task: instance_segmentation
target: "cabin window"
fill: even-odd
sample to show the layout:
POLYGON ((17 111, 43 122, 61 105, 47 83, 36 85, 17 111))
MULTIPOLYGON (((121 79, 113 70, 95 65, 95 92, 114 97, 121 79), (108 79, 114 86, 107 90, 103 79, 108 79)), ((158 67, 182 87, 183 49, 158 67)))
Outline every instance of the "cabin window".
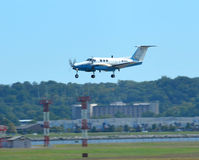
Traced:
POLYGON ((105 61, 108 62, 108 60, 105 61))
POLYGON ((102 61, 105 62, 105 60, 102 61))
POLYGON ((101 62, 102 62, 101 58, 100 61, 101 62))

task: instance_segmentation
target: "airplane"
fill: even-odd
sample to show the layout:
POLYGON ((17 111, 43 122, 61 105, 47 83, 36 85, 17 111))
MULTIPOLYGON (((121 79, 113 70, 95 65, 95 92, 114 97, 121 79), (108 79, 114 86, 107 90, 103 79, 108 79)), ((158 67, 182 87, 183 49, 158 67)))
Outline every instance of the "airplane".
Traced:
POLYGON ((114 58, 112 55, 111 58, 99 57, 88 58, 87 60, 82 62, 76 63, 75 59, 73 62, 70 60, 69 59, 69 63, 72 68, 72 69, 76 70, 75 78, 78 78, 79 76, 78 71, 93 72, 93 73, 91 76, 91 78, 95 78, 95 71, 100 71, 98 72, 105 71, 110 71, 114 73, 112 75, 111 73, 111 78, 115 78, 115 70, 121 71, 120 70, 120 69, 133 66, 140 65, 142 64, 147 51, 149 47, 156 47, 153 45, 145 45, 141 46, 136 46, 137 48, 134 54, 130 57, 126 57, 114 58))

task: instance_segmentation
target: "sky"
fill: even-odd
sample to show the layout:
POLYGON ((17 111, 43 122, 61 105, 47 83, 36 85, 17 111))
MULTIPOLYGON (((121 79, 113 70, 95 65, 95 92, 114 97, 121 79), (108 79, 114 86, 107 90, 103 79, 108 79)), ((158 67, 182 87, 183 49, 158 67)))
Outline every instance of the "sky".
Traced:
POLYGON ((40 83, 42 81, 47 81, 51 80, 64 83, 85 83, 118 82, 118 80, 131 80, 140 82, 160 79, 163 76, 174 78, 178 76, 199 77, 199 17, 198 0, 167 0, 165 1, 155 0, 74 0, 9 0, 5 1, 0 1, 0 84, 10 84, 27 81, 40 83), (111 72, 96 72, 96 79, 90 79, 91 73, 83 72, 79 72, 79 79, 74 78, 75 72, 68 64, 69 59, 76 59, 77 62, 83 61, 89 57, 111 57, 112 54, 115 57, 126 57, 131 56, 139 45, 157 45, 157 47, 149 49, 142 65, 123 69, 120 72, 116 71, 116 79, 110 78, 111 72))

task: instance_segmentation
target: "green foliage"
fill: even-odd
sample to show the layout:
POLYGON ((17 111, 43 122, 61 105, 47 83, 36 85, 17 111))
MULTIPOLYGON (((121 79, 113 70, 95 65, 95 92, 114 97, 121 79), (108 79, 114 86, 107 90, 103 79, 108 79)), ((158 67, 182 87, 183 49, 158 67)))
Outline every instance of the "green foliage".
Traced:
MULTIPOLYGON (((27 82, 22 83, 18 82, 11 85, 0 85, 0 114, 5 117, 17 125, 19 119, 33 119, 37 121, 43 119, 42 107, 39 103, 40 98, 48 96, 53 102, 50 106, 50 116, 52 120, 61 119, 71 119, 71 105, 77 103, 77 98, 80 96, 91 96, 91 103, 96 103, 105 105, 115 101, 122 101, 126 103, 143 102, 156 101, 157 99, 160 103, 160 112, 159 116, 199 116, 199 78, 178 77, 173 80, 165 76, 160 79, 155 81, 140 82, 130 81, 118 81, 118 83, 101 83, 97 84, 89 83, 82 84, 70 83, 66 84, 53 81, 41 82, 40 84, 27 82)), ((146 112, 143 116, 154 116, 146 112)), ((116 117, 124 117, 119 112, 116 117)))
POLYGON ((118 112, 114 115, 114 117, 119 118, 125 118, 127 116, 125 114, 118 112))
POLYGON ((130 127, 128 125, 124 125, 124 129, 122 129, 126 132, 129 132, 130 131, 130 127))
POLYGON ((155 117, 157 115, 155 113, 148 111, 146 113, 145 111, 142 115, 142 117, 155 117))
POLYGON ((8 127, 7 132, 8 133, 17 133, 15 125, 9 120, 8 119, 1 115, 0 116, 0 124, 3 125, 7 126, 8 127))
POLYGON ((64 127, 62 126, 54 127, 56 126, 50 128, 51 133, 52 132, 57 133, 64 132, 64 127))

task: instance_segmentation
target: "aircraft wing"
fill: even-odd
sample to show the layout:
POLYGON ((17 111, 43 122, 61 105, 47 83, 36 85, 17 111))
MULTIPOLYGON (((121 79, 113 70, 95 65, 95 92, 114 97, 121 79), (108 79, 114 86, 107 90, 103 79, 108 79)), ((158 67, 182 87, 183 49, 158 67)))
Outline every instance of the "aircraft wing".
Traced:
POLYGON ((130 65, 134 64, 134 62, 130 62, 126 63, 118 64, 111 66, 116 68, 119 69, 124 68, 130 65))

